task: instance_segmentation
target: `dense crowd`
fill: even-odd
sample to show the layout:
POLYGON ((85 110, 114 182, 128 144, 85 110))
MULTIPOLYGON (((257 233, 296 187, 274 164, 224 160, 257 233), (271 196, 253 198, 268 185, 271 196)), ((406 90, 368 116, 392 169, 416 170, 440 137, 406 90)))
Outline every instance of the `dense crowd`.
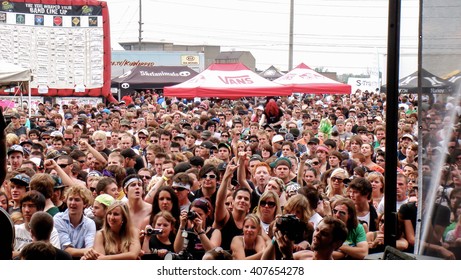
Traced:
MULTIPOLYGON (((15 108, 4 112, 7 123, 4 136, 7 148, 7 174, 0 191, 0 207, 7 211, 15 226, 14 258, 23 259, 272 259, 363 259, 370 254, 384 251, 384 184, 386 128, 386 94, 358 91, 350 95, 301 95, 233 100, 178 100, 147 90, 124 96, 118 104, 60 104, 40 103, 29 118, 27 108, 15 108)), ((445 259, 459 258, 458 248, 461 241, 461 223, 459 216, 461 205, 461 157, 457 131, 447 113, 459 107, 425 98, 418 102, 416 95, 407 94, 399 98, 397 185, 398 226, 396 248, 405 252, 414 253, 417 222, 418 192, 438 167, 433 164, 440 155, 445 159, 427 239, 422 242, 423 253, 445 259), (443 141, 448 141, 448 151, 443 149, 443 141), (418 109, 423 117, 418 121, 418 109)))

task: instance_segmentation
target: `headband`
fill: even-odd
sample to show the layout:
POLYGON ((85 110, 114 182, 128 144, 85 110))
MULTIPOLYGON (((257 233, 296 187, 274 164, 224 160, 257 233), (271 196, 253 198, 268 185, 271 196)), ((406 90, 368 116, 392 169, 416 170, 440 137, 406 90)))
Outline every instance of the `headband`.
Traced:
POLYGON ((191 188, 190 184, 184 184, 180 182, 173 182, 172 185, 172 187, 178 187, 190 190, 190 186, 191 188))
POLYGON ((134 178, 129 179, 126 183, 125 181, 124 188, 125 188, 130 184, 136 181, 141 181, 142 184, 142 180, 136 177, 134 178))

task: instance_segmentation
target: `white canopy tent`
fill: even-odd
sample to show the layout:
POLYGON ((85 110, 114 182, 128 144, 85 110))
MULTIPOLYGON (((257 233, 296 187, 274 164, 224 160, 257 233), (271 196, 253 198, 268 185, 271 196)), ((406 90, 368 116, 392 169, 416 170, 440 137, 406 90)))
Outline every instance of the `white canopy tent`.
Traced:
MULTIPOLYGON (((23 68, 17 65, 1 61, 0 60, 0 85, 10 85, 14 83, 18 84, 20 89, 23 84, 27 84, 28 96, 28 100, 29 118, 31 114, 31 93, 30 84, 32 75, 30 69, 23 68)), ((15 96, 17 93, 15 91, 15 96)))

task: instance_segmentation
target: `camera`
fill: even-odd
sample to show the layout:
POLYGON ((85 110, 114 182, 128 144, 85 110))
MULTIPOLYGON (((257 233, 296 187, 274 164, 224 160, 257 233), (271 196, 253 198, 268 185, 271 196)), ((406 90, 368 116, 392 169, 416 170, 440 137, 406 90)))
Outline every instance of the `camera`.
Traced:
POLYGON ((187 214, 187 219, 192 221, 196 218, 200 216, 194 211, 189 211, 187 214))
POLYGON ((165 255, 164 260, 193 260, 193 258, 192 254, 185 250, 183 250, 178 253, 170 252, 165 255))
POLYGON ((146 231, 146 235, 149 236, 154 235, 158 235, 162 233, 163 231, 163 229, 157 229, 151 228, 147 228, 146 231))
POLYGON ((276 226, 278 230, 280 230, 282 234, 287 236, 290 240, 295 241, 293 240, 298 240, 303 237, 304 229, 305 231, 305 226, 303 222, 293 214, 286 214, 276 219, 276 226))

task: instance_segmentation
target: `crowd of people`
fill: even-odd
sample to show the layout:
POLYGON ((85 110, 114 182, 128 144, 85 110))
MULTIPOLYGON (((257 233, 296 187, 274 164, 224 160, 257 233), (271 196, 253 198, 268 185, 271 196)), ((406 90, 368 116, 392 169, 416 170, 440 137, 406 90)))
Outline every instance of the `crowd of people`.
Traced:
MULTIPOLYGON (((118 104, 63 104, 39 103, 31 117, 23 107, 5 111, 4 133, 1 137, 6 146, 6 171, 0 193, 0 205, 9 215, 14 224, 15 236, 11 257, 18 259, 74 259, 89 260, 112 259, 252 259, 364 259, 370 254, 384 251, 384 206, 386 122, 386 95, 378 92, 356 92, 350 95, 304 95, 232 100, 207 99, 198 101, 178 100, 148 90, 126 95, 118 104)), ((418 192, 438 166, 433 164, 438 156, 446 156, 428 236, 423 243, 423 253, 445 259, 461 258, 458 251, 461 241, 461 172, 461 156, 458 133, 445 113, 454 108, 429 99, 417 100, 416 95, 401 95, 399 101, 397 183, 397 250, 414 253, 418 206, 424 205, 418 192), (449 137, 448 152, 440 144, 449 137), (425 113, 418 123, 418 109, 425 113)))

